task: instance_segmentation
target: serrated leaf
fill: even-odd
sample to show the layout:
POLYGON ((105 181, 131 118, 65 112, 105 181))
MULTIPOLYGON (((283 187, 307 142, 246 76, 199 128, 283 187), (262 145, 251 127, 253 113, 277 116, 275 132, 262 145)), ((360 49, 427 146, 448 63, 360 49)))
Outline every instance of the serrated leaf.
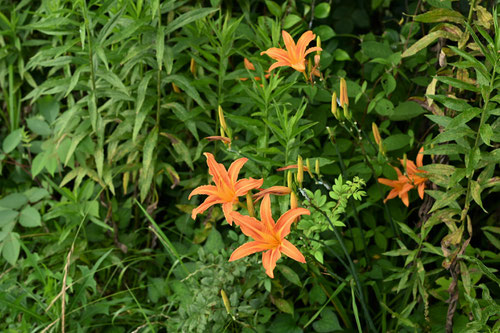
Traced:
POLYGON ((34 227, 41 226, 41 217, 38 211, 38 210, 31 206, 27 206, 20 212, 20 216, 19 221, 22 226, 27 227, 34 227))

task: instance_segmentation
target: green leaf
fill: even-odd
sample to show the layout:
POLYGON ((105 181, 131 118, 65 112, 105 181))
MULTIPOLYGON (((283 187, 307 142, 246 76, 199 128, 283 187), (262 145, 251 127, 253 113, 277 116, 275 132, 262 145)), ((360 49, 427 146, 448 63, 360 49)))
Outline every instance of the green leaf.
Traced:
POLYGON ((302 287, 302 285, 299 277, 297 273, 287 266, 285 265, 279 264, 281 265, 277 265, 278 270, 282 273, 285 278, 292 283, 300 287, 302 287))
POLYGON ((487 213, 487 212, 484 208, 481 199, 481 193, 482 189, 480 184, 476 181, 475 180, 471 180, 471 194, 474 201, 482 208, 485 213, 487 213))
POLYGON ((157 34, 156 55, 158 69, 161 70, 163 62, 164 52, 165 47, 164 46, 165 42, 165 38, 164 27, 162 26, 158 28, 157 34))
POLYGON ((51 134, 52 132, 49 125, 42 119, 36 117, 26 119, 28 128, 36 134, 40 135, 41 136, 47 136, 51 134))
POLYGON ((28 198, 23 194, 19 193, 13 193, 6 196, 0 200, 0 207, 13 209, 18 210, 28 202, 28 198))
POLYGON ((18 216, 19 215, 18 211, 10 209, 4 208, 0 208, 0 228, 2 228, 7 225, 14 221, 18 216))
POLYGON ((314 12, 314 16, 317 18, 324 19, 322 18, 327 18, 330 12, 330 7, 329 3, 325 2, 323 2, 315 6, 314 12))
POLYGON ((48 196, 49 194, 47 190, 43 188, 30 188, 30 189, 24 192, 24 193, 27 197, 30 203, 35 203, 48 196))
POLYGON ((37 106, 39 111, 43 116, 48 123, 51 124, 55 121, 59 113, 60 109, 60 105, 58 101, 56 100, 51 96, 45 96, 37 100, 37 106))
POLYGON ((383 140, 383 143, 387 151, 392 151, 400 149, 410 144, 410 137, 406 134, 396 134, 388 137, 383 140))
POLYGON ((436 199, 435 203, 429 213, 431 213, 441 208, 445 207, 450 206, 454 203, 456 199, 462 195, 466 191, 462 187, 458 186, 446 192, 434 191, 425 191, 436 199))
POLYGON ((152 164, 154 151, 155 150, 158 138, 158 128, 156 125, 153 130, 149 134, 145 141, 143 149, 143 163, 139 178, 139 183, 141 199, 143 201, 146 197, 151 185, 152 180, 154 171, 152 164))
POLYGON ((8 261, 11 265, 15 265, 16 262, 18 258, 20 250, 20 239, 19 234, 12 232, 4 239, 3 244, 2 255, 4 259, 8 261))
POLYGON ((174 31, 184 26, 185 25, 203 18, 218 10, 217 8, 200 8, 198 9, 190 10, 183 14, 178 17, 170 23, 167 26, 164 32, 165 35, 169 34, 174 31))
POLYGON ((428 95, 426 96, 430 98, 441 103, 446 107, 452 109, 456 111, 465 111, 469 109, 471 109, 471 107, 466 101, 458 99, 440 95, 428 95))
POLYGON ((313 323, 313 327, 316 332, 322 332, 320 333, 327 332, 342 331, 342 327, 341 327, 337 316, 331 309, 327 308, 322 311, 321 316, 321 320, 316 321, 313 323))
POLYGON ((482 124, 482 125, 479 129, 479 131, 481 138, 486 145, 491 146, 492 146, 490 142, 492 135, 493 137, 493 132, 492 128, 489 124, 485 123, 487 124, 482 124))
POLYGON ((441 9, 436 9, 428 11, 422 14, 415 16, 414 20, 418 22, 428 23, 445 22, 452 22, 462 24, 466 21, 464 17, 461 13, 450 9, 443 8, 439 8, 441 9))
POLYGON ((272 14, 276 17, 281 17, 282 13, 281 12, 281 8, 276 2, 268 0, 265 1, 267 7, 272 14))
POLYGON ((219 231, 218 231, 213 227, 208 236, 204 246, 205 251, 208 252, 218 253, 220 250, 224 249, 225 245, 222 237, 219 231))
POLYGON ((418 104, 414 102, 410 101, 400 103, 393 111, 392 114, 389 114, 389 119, 397 121, 406 121, 409 119, 416 117, 425 112, 425 110, 418 104))
POLYGON ((474 85, 463 81, 452 77, 442 76, 440 76, 434 77, 439 81, 452 86, 456 88, 461 89, 468 90, 474 92, 479 92, 479 88, 478 88, 474 85))
POLYGON ((164 79, 165 83, 169 83, 173 82, 181 89, 190 97, 196 101, 202 108, 205 108, 205 105, 198 92, 193 86, 191 82, 186 77, 179 75, 170 75, 164 79))
POLYGON ((38 210, 31 206, 26 206, 20 213, 20 217, 19 221, 22 226, 27 227, 34 227, 41 226, 41 217, 38 211, 38 210))
POLYGON ((47 163, 48 158, 49 156, 50 155, 44 152, 42 152, 35 156, 35 157, 32 162, 31 169, 32 176, 33 178, 37 176, 44 168, 47 163))
POLYGON ((385 92, 386 96, 387 96, 393 92, 395 90, 396 86, 396 81, 394 77, 389 73, 385 73, 382 77, 381 83, 385 92))
POLYGON ((422 50, 435 41, 439 38, 443 38, 449 35, 450 34, 442 30, 438 30, 430 33, 420 39, 410 47, 404 51, 402 55, 400 56, 403 58, 411 56, 422 50))
POLYGON ((362 52, 367 56, 372 59, 375 58, 387 58, 393 54, 393 52, 390 46, 386 44, 380 42, 374 41, 364 41, 361 45, 362 52))
POLYGON ((22 129, 17 129, 9 134, 4 140, 2 146, 3 152, 7 154, 14 150, 21 142, 22 138, 22 129))
POLYGON ((478 164, 481 157, 481 152, 479 148, 480 147, 477 147, 473 149, 468 152, 470 153, 465 155, 466 175, 468 177, 472 174, 478 164))
POLYGON ((276 299, 275 300, 275 304, 277 308, 281 311, 285 313, 292 314, 293 316, 294 309, 293 304, 289 301, 284 299, 278 298, 276 299))
POLYGON ((320 37, 322 42, 326 41, 337 35, 336 34, 335 31, 330 26, 326 25, 321 25, 319 26, 314 28, 313 31, 316 34, 320 37))

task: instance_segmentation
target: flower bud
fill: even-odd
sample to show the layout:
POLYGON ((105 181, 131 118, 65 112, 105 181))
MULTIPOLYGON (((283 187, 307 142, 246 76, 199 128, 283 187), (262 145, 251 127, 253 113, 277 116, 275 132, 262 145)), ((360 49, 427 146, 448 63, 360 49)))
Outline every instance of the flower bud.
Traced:
MULTIPOLYGON (((321 48, 321 39, 319 35, 318 35, 316 39, 316 46, 320 48, 321 48)), ((319 50, 315 52, 317 53, 315 54, 320 55, 321 53, 321 51, 319 50)))
POLYGON ((250 217, 255 217, 255 213, 253 201, 252 196, 249 191, 248 193, 247 191, 246 197, 247 209, 250 217))
POLYGON ((175 93, 180 93, 181 91, 173 81, 172 83, 172 87, 175 93))
POLYGON ((344 78, 341 78, 340 81, 340 106, 344 108, 349 105, 349 101, 348 97, 347 90, 346 82, 344 78))
POLYGON ((334 91, 332 95, 331 106, 331 111, 334 116, 337 120, 341 120, 341 116, 338 110, 337 99, 337 95, 335 91, 334 91))
POLYGON ((319 177, 320 175, 320 168, 319 159, 316 159, 315 164, 315 172, 319 177))
POLYGON ((298 202, 296 194, 292 191, 290 194, 290 209, 294 209, 298 207, 298 202))
POLYGON ((292 189, 292 172, 290 171, 288 171, 287 176, 287 185, 289 189, 292 189))
POLYGON ((306 161, 307 171, 311 178, 313 178, 313 176, 311 170, 312 170, 309 158, 307 158, 306 161))
POLYGON ((381 138, 378 127, 376 124, 376 123, 373 122, 372 125, 372 130, 375 141, 379 146, 381 142, 382 141, 381 138))
POLYGON ((304 172, 303 165, 303 160, 301 156, 299 154, 298 158, 297 169, 298 167, 297 176, 297 182, 298 182, 300 187, 302 187, 303 177, 303 170, 304 172))
POLYGON ((226 124, 224 116, 222 107, 219 104, 218 109, 219 122, 221 126, 221 127, 226 133, 228 132, 227 128, 227 124, 226 124))
POLYGON ((223 289, 221 289, 221 294, 223 301, 225 307, 228 314, 231 314, 231 307, 229 299, 227 295, 223 289))
POLYGON ((191 58, 190 65, 190 70, 193 76, 196 78, 196 64, 194 58, 191 58))

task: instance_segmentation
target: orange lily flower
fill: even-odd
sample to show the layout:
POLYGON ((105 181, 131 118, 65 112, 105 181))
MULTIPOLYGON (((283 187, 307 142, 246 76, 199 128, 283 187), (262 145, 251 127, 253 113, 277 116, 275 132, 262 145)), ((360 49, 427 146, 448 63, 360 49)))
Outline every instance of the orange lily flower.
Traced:
POLYGON ((404 165, 404 161, 400 160, 401 164, 406 168, 406 172, 409 179, 418 190, 418 193, 421 199, 423 199, 425 187, 426 187, 425 182, 429 179, 417 174, 427 173, 423 170, 418 170, 418 168, 423 166, 423 154, 424 148, 422 147, 419 151, 417 155, 416 162, 416 166, 413 161, 409 160, 406 161, 406 166, 404 165))
POLYGON ((222 208, 227 221, 231 226, 233 221, 231 213, 233 209, 233 204, 238 203, 238 196, 243 196, 252 189, 260 188, 263 183, 263 179, 243 179, 237 180, 239 172, 248 159, 246 158, 241 158, 233 162, 227 171, 223 164, 217 163, 214 157, 211 153, 204 153, 207 159, 207 163, 209 170, 209 174, 212 175, 215 185, 204 185, 196 188, 189 194, 189 199, 194 195, 203 194, 208 196, 205 201, 192 211, 192 218, 195 219, 198 214, 202 213, 211 206, 217 204, 222 204, 222 208))
POLYGON ((230 262, 244 257, 257 252, 263 252, 262 257, 262 263, 269 277, 274 278, 273 271, 276 265, 276 261, 280 258, 282 253, 295 260, 302 263, 306 262, 305 258, 297 248, 285 238, 290 232, 290 226, 297 217, 304 214, 310 215, 310 211, 304 208, 296 208, 288 211, 280 217, 276 223, 272 218, 270 198, 269 194, 263 198, 260 209, 261 221, 249 216, 244 216, 235 211, 231 213, 235 222, 240 225, 241 231, 246 235, 255 240, 244 244, 236 249, 232 254, 229 260, 230 262))
POLYGON ((399 196, 403 202, 407 207, 409 206, 408 191, 413 188, 417 187, 420 198, 423 199, 425 187, 425 182, 429 179, 420 175, 427 172, 425 171, 417 169, 423 166, 423 146, 419 151, 416 160, 416 164, 410 160, 405 161, 403 160, 399 160, 405 169, 407 175, 403 175, 399 169, 394 167, 398 175, 398 180, 393 180, 382 178, 378 178, 379 182, 385 185, 393 187, 384 201, 384 203, 388 200, 399 196))
POLYGON ((260 192, 257 193, 253 195, 253 200, 258 201, 268 194, 281 195, 286 195, 291 193, 291 189, 289 187, 281 186, 273 186, 267 189, 260 189, 260 192))
POLYGON ((394 168, 398 175, 398 180, 392 180, 384 178, 378 178, 378 182, 388 186, 393 187, 393 189, 389 192, 388 196, 384 200, 384 204, 388 200, 395 198, 397 195, 408 208, 409 204, 408 191, 413 188, 412 184, 408 182, 408 178, 402 174, 398 168, 394 168))
POLYGON ((315 39, 316 35, 311 31, 307 31, 301 36, 296 45, 290 34, 283 29, 282 36, 285 44, 286 50, 278 48, 269 48, 268 50, 261 52, 261 55, 266 54, 273 59, 278 60, 271 65, 268 71, 270 71, 278 67, 289 66, 298 71, 304 73, 306 68, 305 65, 306 60, 305 58, 309 53, 317 51, 322 51, 322 48, 317 46, 306 50, 306 48, 311 41, 315 39))

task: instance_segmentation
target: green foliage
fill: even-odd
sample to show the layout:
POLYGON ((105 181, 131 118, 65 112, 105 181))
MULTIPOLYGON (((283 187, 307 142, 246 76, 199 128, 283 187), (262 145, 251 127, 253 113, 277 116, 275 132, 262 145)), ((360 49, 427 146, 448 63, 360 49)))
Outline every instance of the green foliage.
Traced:
MULTIPOLYGON (((498 269, 500 242, 496 196, 499 190, 500 134, 499 106, 500 26, 495 2, 374 0, 365 3, 340 1, 119 1, 59 1, 0 2, 0 331, 135 332, 177 331, 186 332, 338 332, 495 332, 500 330, 498 269), (283 255, 277 263, 274 280, 265 275, 259 253, 228 263, 232 250, 249 241, 237 226, 227 226, 219 204, 192 220, 191 213, 205 198, 187 198, 194 188, 212 182, 202 152, 212 152, 225 167, 240 156, 248 159, 239 177, 264 178, 263 188, 287 185, 311 215, 304 215, 292 225, 289 239, 307 259, 304 265, 283 255), (308 29, 320 37, 322 50, 317 64, 314 52, 307 56, 307 75, 285 66, 266 72, 274 60, 260 53, 272 47, 285 48, 280 30, 287 30, 296 41, 308 29), (425 176, 425 195, 421 201, 416 183, 408 192, 408 208, 397 198, 383 201, 389 189, 378 179, 401 180, 393 167, 399 167, 402 181, 412 183, 425 176), (282 172, 276 169, 295 164, 300 155, 307 167, 302 181, 295 166, 282 172), (333 91, 339 99, 349 97, 349 107, 331 107, 333 91), (412 175, 408 163, 418 161, 423 155, 423 165, 412 175), (203 139, 226 135, 231 144, 203 139), (220 107, 227 123, 222 126, 220 107), (255 69, 243 63, 246 57, 255 69), (345 77, 346 89, 338 81, 345 77)), ((292 204, 289 196, 273 196, 273 216, 281 216, 292 204)), ((242 200, 233 208, 248 216, 251 210, 242 200)))

